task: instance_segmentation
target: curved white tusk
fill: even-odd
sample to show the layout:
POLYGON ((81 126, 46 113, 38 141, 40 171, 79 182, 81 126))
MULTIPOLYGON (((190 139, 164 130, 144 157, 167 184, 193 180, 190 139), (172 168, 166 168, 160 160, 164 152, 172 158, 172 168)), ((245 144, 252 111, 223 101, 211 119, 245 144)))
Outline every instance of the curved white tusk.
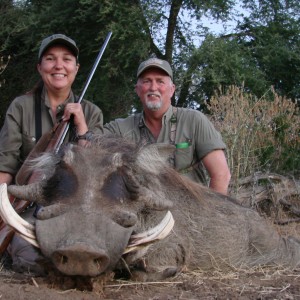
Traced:
MULTIPOLYGON (((5 183, 5 186, 2 188, 0 184, 0 194, 1 192, 0 198, 3 195, 6 199, 3 200, 8 200, 3 204, 7 204, 5 206, 8 210, 10 212, 14 214, 19 223, 30 230, 34 230, 35 229, 34 225, 31 224, 25 220, 16 213, 9 200, 7 193, 7 187, 5 183), (2 190, 3 188, 3 191, 2 190), (2 193, 3 192, 3 194, 2 193)), ((2 202, 3 201, 1 201, 0 206, 2 202)))
POLYGON ((15 211, 13 207, 12 207, 7 194, 7 186, 5 183, 0 185, 0 214, 4 222, 20 233, 22 235, 28 237, 32 239, 35 239, 35 231, 34 233, 35 228, 34 226, 20 217, 15 211))
POLYGON ((153 243, 156 241, 164 239, 171 231, 173 227, 175 222, 173 217, 170 211, 168 211, 166 215, 162 221, 156 226, 144 232, 132 235, 130 239, 129 243, 123 254, 125 254, 135 250, 140 247, 136 247, 146 244, 153 243))
POLYGON ((38 244, 36 239, 33 239, 23 235, 18 232, 15 233, 25 240, 34 246, 38 248, 40 248, 39 244, 38 244))

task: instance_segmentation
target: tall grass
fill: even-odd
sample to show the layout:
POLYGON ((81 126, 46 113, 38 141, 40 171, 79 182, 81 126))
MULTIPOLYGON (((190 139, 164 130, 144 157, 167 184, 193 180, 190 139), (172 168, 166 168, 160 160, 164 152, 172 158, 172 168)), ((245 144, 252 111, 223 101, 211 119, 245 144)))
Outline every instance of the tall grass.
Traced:
POLYGON ((296 104, 289 99, 280 96, 271 89, 271 100, 269 95, 258 99, 252 95, 244 92, 242 87, 230 86, 226 92, 220 92, 215 94, 207 105, 211 115, 211 119, 215 126, 220 131, 227 146, 227 155, 228 161, 232 174, 232 183, 237 184, 238 179, 244 177, 251 175, 257 171, 268 172, 276 172, 282 174, 290 173, 299 175, 300 169, 300 120, 299 109, 296 104))

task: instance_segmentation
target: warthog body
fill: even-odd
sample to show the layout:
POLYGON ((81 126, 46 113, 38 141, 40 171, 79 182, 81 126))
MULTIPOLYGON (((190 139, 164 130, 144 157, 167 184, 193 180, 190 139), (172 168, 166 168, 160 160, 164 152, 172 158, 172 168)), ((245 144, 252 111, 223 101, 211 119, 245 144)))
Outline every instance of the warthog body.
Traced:
MULTIPOLYGON (((145 280, 162 278, 177 274, 182 268, 208 270, 215 268, 219 270, 229 267, 250 267, 258 265, 275 264, 296 268, 300 261, 300 243, 294 239, 283 239, 256 211, 241 206, 231 198, 218 194, 183 177, 167 165, 157 152, 161 152, 163 157, 170 153, 170 146, 151 145, 142 147, 137 147, 118 138, 104 137, 98 138, 94 145, 88 148, 71 146, 65 150, 63 155, 46 154, 35 166, 45 173, 46 178, 37 191, 38 197, 34 196, 30 200, 38 201, 43 207, 38 214, 35 227, 37 240, 45 257, 49 258, 60 271, 65 274, 94 276, 118 268, 130 268, 132 274, 135 270, 146 275, 145 280), (167 210, 171 210, 175 224, 170 234, 164 239, 123 255, 125 249, 132 234, 142 232, 154 226, 161 221, 167 210)), ((10 186, 10 192, 18 196, 20 192, 18 187, 10 186)))

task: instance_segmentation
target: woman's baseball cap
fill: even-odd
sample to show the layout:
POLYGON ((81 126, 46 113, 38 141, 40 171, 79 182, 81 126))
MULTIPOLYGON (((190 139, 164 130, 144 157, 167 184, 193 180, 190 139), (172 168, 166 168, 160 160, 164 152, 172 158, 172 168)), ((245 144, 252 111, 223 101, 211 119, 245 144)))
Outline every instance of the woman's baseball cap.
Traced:
POLYGON ((41 43, 38 55, 38 60, 40 61, 44 52, 46 51, 46 49, 53 45, 57 44, 61 44, 69 48, 76 58, 78 61, 79 50, 74 40, 62 34, 54 34, 50 36, 45 38, 41 43))

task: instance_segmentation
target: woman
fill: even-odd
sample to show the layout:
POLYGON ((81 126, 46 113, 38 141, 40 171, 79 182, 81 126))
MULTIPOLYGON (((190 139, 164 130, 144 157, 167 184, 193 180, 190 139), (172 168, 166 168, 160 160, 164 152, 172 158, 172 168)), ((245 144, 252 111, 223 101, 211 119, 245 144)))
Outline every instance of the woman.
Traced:
MULTIPOLYGON (((37 69, 41 77, 40 81, 32 91, 13 100, 7 112, 4 125, 0 133, 0 183, 5 183, 9 184, 14 182, 16 174, 29 153, 32 149, 41 135, 47 132, 60 120, 68 121, 71 120, 70 130, 66 137, 66 141, 76 141, 80 144, 85 144, 91 132, 96 133, 102 133, 103 117, 101 110, 95 105, 88 101, 84 100, 80 103, 76 103, 76 98, 71 88, 79 68, 78 56, 79 52, 75 42, 68 37, 62 34, 55 34, 44 39, 39 48, 37 69)), ((16 271, 33 270, 40 271, 38 266, 36 265, 35 260, 40 258, 39 253, 29 244, 22 239, 15 236, 8 248, 13 261, 13 266, 16 271)))
POLYGON ((38 84, 32 91, 25 95, 18 97, 13 101, 8 109, 3 127, 0 133, 0 183, 5 183, 10 184, 26 157, 32 149, 40 136, 44 133, 49 131, 54 125, 58 121, 62 118, 67 122, 73 114, 73 134, 67 135, 67 140, 75 140, 79 138, 80 144, 82 139, 88 136, 87 132, 102 133, 103 117, 101 110, 95 105, 90 102, 83 100, 81 104, 76 103, 76 98, 72 91, 71 87, 74 81, 79 68, 78 57, 79 51, 74 41, 66 36, 61 34, 55 34, 44 39, 41 44, 39 51, 37 69, 41 77, 41 81, 38 84))

